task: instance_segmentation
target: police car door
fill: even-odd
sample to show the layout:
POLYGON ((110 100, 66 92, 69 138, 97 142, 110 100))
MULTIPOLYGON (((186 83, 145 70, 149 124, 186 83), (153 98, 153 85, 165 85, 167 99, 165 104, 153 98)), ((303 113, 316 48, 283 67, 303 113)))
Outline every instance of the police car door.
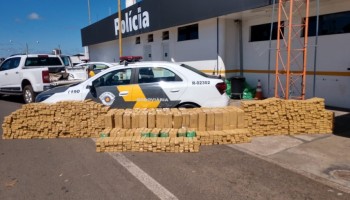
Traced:
POLYGON ((131 101, 132 89, 132 74, 133 69, 129 68, 120 69, 109 72, 103 75, 96 79, 92 83, 92 87, 90 88, 90 92, 87 96, 87 99, 91 99, 99 103, 115 108, 132 108, 136 102, 131 101))
POLYGON ((142 67, 138 69, 138 76, 139 92, 137 92, 136 87, 132 94, 138 97, 134 97, 137 101, 134 108, 154 107, 152 108, 161 107, 159 108, 168 107, 174 107, 179 104, 181 96, 186 88, 186 85, 180 76, 179 76, 171 70, 164 67, 142 67))

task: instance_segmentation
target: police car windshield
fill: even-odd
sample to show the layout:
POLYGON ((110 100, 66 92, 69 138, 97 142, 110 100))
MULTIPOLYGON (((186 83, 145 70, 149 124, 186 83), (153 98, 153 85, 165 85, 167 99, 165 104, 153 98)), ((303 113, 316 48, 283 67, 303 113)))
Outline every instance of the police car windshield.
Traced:
POLYGON ((185 64, 181 64, 180 66, 181 66, 198 74, 205 77, 209 77, 209 75, 203 72, 198 70, 198 69, 195 68, 185 64))

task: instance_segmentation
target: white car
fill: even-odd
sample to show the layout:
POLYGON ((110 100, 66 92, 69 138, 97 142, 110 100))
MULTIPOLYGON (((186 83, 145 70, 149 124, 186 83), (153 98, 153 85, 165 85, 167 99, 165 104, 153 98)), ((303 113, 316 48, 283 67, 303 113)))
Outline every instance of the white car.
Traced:
POLYGON ((57 87, 39 94, 36 99, 36 102, 53 103, 61 101, 74 100, 82 101, 88 99, 116 108, 164 108, 183 107, 187 108, 200 107, 223 107, 228 105, 229 99, 225 92, 226 88, 225 82, 220 78, 208 75, 198 70, 187 65, 169 62, 136 62, 123 65, 118 65, 107 69, 79 84, 68 86, 57 87))
POLYGON ((97 74, 103 70, 107 69, 110 67, 117 65, 118 63, 97 62, 88 62, 86 63, 81 63, 73 66, 67 67, 67 70, 70 75, 69 78, 72 79, 80 79, 85 80, 89 78, 89 73, 92 69, 96 75, 97 74))
POLYGON ((93 70, 95 74, 96 74, 104 70, 117 65, 120 63, 116 63, 100 62, 89 62, 87 63, 82 63, 75 66, 74 67, 74 68, 81 67, 82 67, 89 73, 90 70, 93 70))

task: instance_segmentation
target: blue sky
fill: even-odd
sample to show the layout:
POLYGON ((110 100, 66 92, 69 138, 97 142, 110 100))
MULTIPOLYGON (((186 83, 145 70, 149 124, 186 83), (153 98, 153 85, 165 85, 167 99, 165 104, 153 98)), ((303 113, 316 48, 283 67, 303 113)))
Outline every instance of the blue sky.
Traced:
MULTIPOLYGON (((83 52, 80 29, 89 25, 87 0, 1 0, 0 7, 1 7, 0 18, 0 57, 6 57, 12 54, 25 52, 26 44, 28 44, 29 53, 50 53, 55 48, 61 47, 62 53, 70 55, 83 52)), ((92 23, 102 19, 117 11, 117 0, 90 0, 91 10, 91 19, 92 23)), ((125 0, 121 0, 123 9, 125 6, 125 0)))

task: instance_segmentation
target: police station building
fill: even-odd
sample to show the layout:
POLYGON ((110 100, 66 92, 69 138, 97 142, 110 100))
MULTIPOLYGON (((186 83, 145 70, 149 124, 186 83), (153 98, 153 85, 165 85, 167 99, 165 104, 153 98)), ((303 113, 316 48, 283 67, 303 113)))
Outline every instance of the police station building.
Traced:
MULTIPOLYGON (((144 0, 123 10, 121 14, 122 18, 121 24, 119 24, 118 13, 112 15, 82 29, 82 45, 88 47, 90 61, 119 62, 119 26, 122 27, 122 41, 123 55, 143 56, 143 61, 171 61, 185 63, 197 68, 206 73, 215 74, 220 74, 227 78, 239 75, 244 77, 251 86, 256 86, 257 80, 261 80, 265 97, 270 97, 274 95, 274 75, 276 55, 276 26, 273 26, 273 34, 270 38, 271 25, 277 21, 277 6, 273 6, 273 0, 152 0, 144 0)), ((309 34, 306 97, 314 96, 325 98, 327 105, 346 108, 350 108, 350 1, 338 0, 310 0, 309 34), (319 16, 318 31, 316 33, 316 26, 317 15, 319 16)))

